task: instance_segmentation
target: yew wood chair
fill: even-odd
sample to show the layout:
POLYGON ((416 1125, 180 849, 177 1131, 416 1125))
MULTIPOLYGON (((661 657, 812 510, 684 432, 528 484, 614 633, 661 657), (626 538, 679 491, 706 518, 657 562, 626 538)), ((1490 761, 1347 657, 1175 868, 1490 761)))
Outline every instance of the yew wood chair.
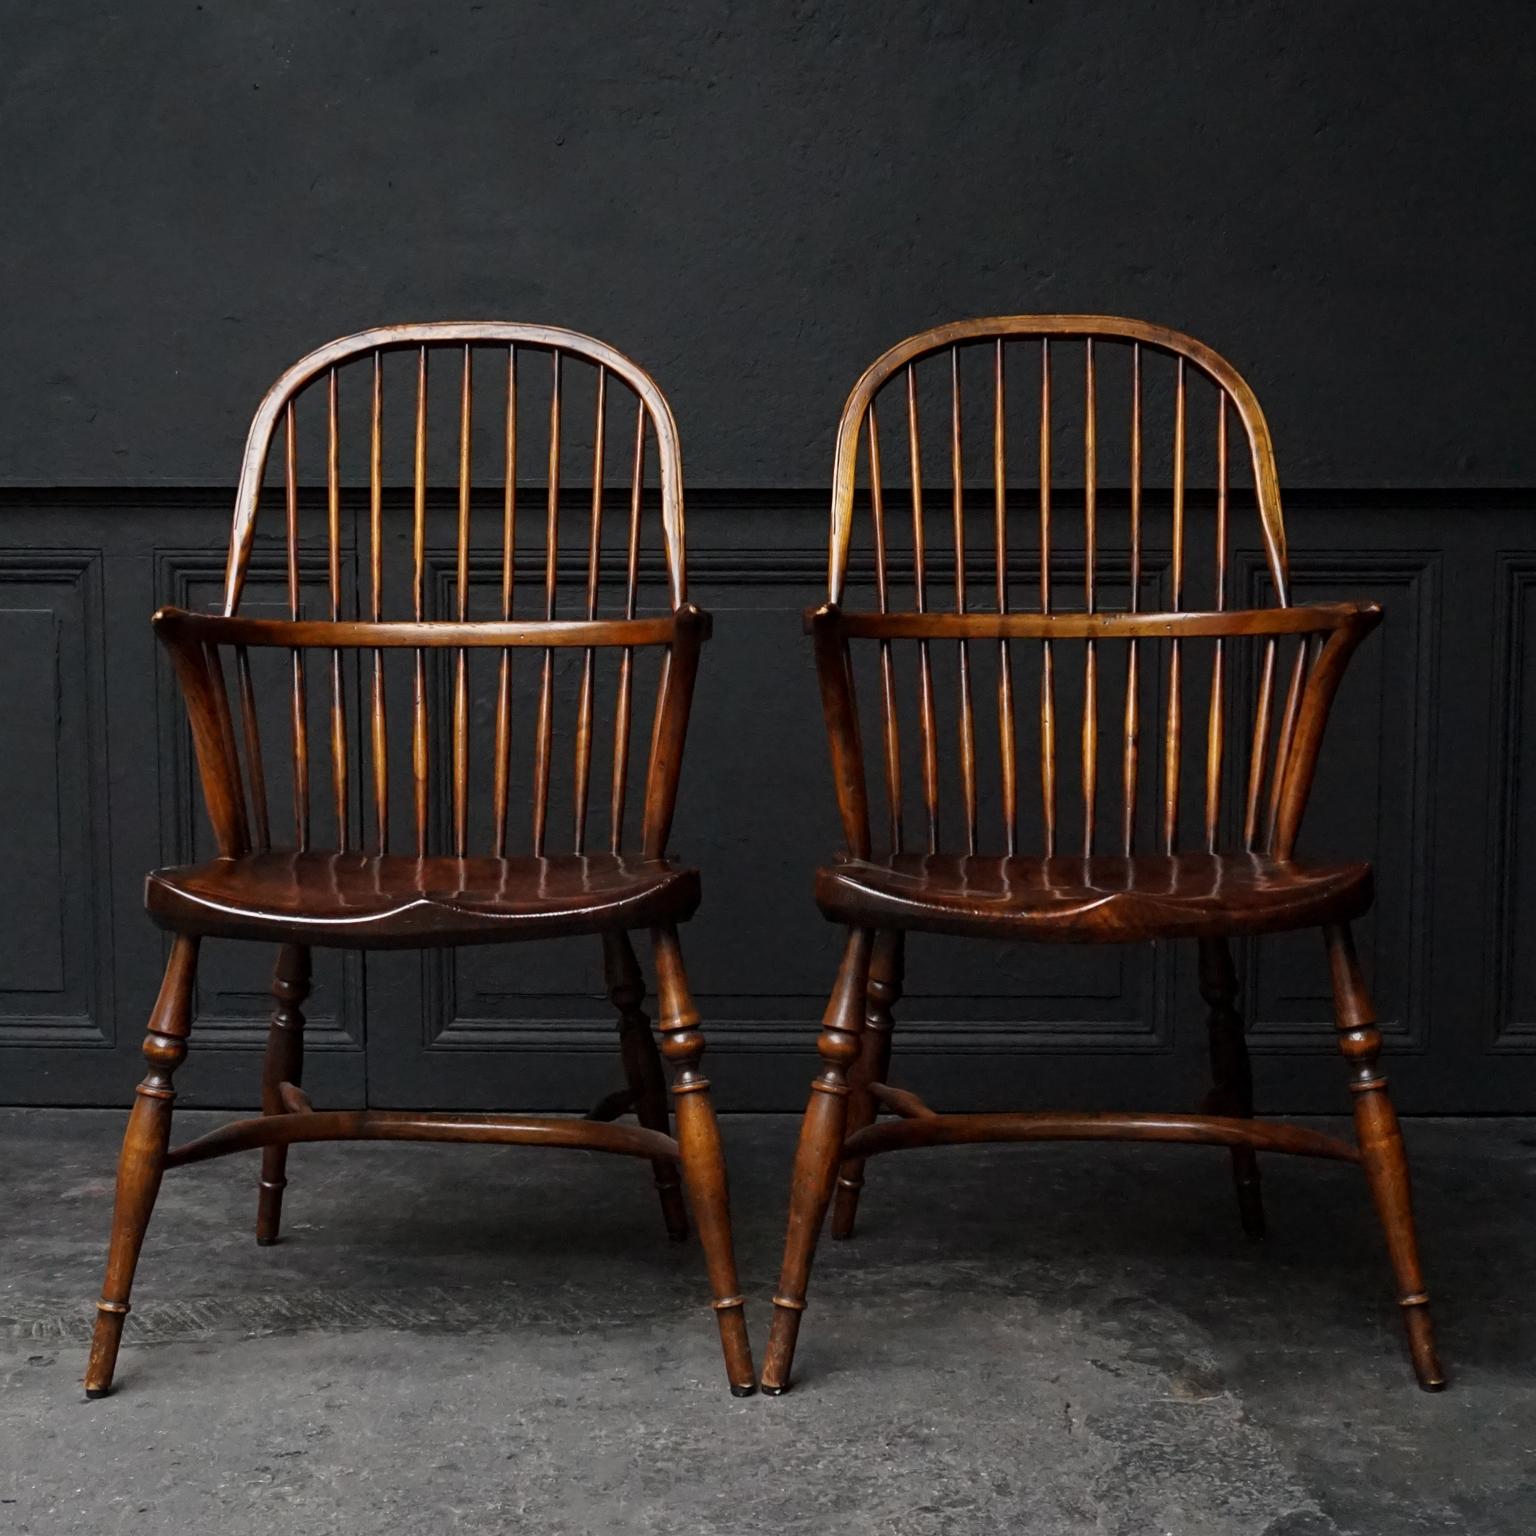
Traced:
POLYGON ((138 1255, 164 1171, 260 1147, 257 1243, 277 1241, 290 1144, 329 1140, 426 1140, 585 1148, 649 1161, 670 1237, 686 1237, 685 1186, 704 1250, 731 1391, 744 1396, 756 1387, 733 1254, 725 1166, 677 931, 700 901, 698 873, 666 858, 693 685, 708 618, 687 600, 680 450, 673 416, 654 380, 610 345, 561 328, 505 323, 431 323, 375 329, 326 344, 283 373, 256 412, 242 464, 220 616, 163 609, 153 619, 183 692, 217 857, 147 877, 148 913, 173 936, 121 1156, 110 1250, 85 1387, 92 1398, 109 1391, 138 1255), (314 1109, 302 1086, 304 1014, 314 947, 390 948, 494 944, 576 934, 600 940, 627 1084, 585 1117, 314 1109), (275 946, 275 1000, 261 1086, 262 1113, 170 1148, 174 1077, 188 1050, 199 944, 211 936, 275 946), (240 612, 253 561, 286 582, 286 612, 270 618, 240 612), (660 1054, 642 1005, 645 987, 630 933, 650 929, 660 1009, 660 1054), (282 488, 268 530, 258 511, 270 456, 282 488), (660 1055, 672 1063, 677 1135, 672 1135, 660 1055), (654 695, 649 744, 631 742, 654 695))
POLYGON ((827 603, 810 614, 845 848, 815 881, 822 914, 848 930, 795 1160, 787 1238, 762 1384, 770 1394, 787 1389, 813 1255, 829 1204, 834 1237, 852 1233, 867 1158, 897 1149, 969 1142, 1108 1139, 1193 1143, 1229 1147, 1242 1226, 1263 1233, 1257 1152, 1284 1152, 1360 1164, 1384 1231, 1417 1380, 1428 1391, 1443 1386, 1418 1259, 1403 1142, 1377 1057, 1381 1041, 1350 931, 1373 899, 1366 862, 1304 862, 1294 852, 1330 709, 1351 654, 1381 616, 1370 602, 1293 605, 1271 438, 1252 390, 1225 360, 1190 337, 1129 319, 1049 315, 980 319, 931 329, 890 349, 857 382, 841 417, 836 446, 827 603), (890 1079, 893 1025, 909 931, 1054 945, 1194 940, 1214 1079, 1202 1113, 940 1113, 890 1079), (1357 1139, 1256 1119, 1232 942, 1312 927, 1322 930, 1357 1139), (1228 531, 1238 512, 1256 518, 1257 547, 1243 583, 1228 531), (851 565, 874 602, 845 608, 851 565), (1009 491, 1009 459, 1031 466, 1022 494, 1009 491))

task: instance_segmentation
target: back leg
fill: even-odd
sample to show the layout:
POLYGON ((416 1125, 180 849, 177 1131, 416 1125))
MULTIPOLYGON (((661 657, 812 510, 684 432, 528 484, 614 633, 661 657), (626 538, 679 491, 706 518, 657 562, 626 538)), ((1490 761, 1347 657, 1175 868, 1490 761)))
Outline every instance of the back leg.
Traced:
MULTIPOLYGON (((620 931, 603 934, 606 985, 609 998, 619 1014, 620 1048, 628 1087, 640 1125, 670 1135, 666 1088, 660 1057, 649 1019, 641 1008, 645 990, 642 973, 628 933, 620 931)), ((668 1236, 676 1242, 687 1239, 688 1221, 677 1164, 660 1158, 651 1164, 668 1236)))
POLYGON ((177 936, 142 1048, 150 1069, 137 1089, 120 1156, 108 1259, 84 1384, 87 1397, 103 1398, 110 1390, 136 1266, 160 1186, 171 1127, 175 1071, 185 1057, 190 1026, 198 949, 197 938, 177 936))
MULTIPOLYGON (((1238 980, 1227 939, 1213 938, 1199 940, 1199 973, 1201 994, 1208 1007, 1207 1021, 1213 1086, 1205 1104, 1209 1113, 1244 1119, 1253 1117, 1252 1081, 1243 1017, 1236 1007, 1238 980)), ((1242 1228, 1248 1237, 1259 1240, 1266 1233, 1257 1155, 1251 1148, 1231 1148, 1232 1172, 1242 1228)))
POLYGON ((1427 1391, 1443 1390, 1446 1381, 1437 1357, 1428 1303, 1418 1256, 1407 1161, 1397 1118, 1377 1063, 1381 1039, 1348 926, 1340 925, 1325 928, 1335 1002, 1340 1048, 1349 1065, 1357 1137, 1362 1163, 1379 1217, 1394 1272, 1414 1369, 1420 1386, 1427 1391))
MULTIPOLYGON (((301 1085, 303 1066, 303 1033, 306 1022, 302 1007, 310 992, 312 975, 310 950, 306 946, 284 945, 279 951, 270 988, 277 1003, 271 1018, 263 1068, 261 1101, 264 1116, 285 1113, 280 1089, 284 1082, 301 1085)), ((276 1145, 263 1148, 259 1187, 256 1239, 259 1245, 270 1246, 279 1240, 288 1145, 276 1145)))
MULTIPOLYGON (((859 1056, 848 1073, 849 1093, 845 1138, 874 1122, 878 1110, 868 1086, 887 1082, 892 1048, 893 1009, 902 995, 904 967, 904 933, 896 929, 878 932, 872 950, 865 996, 865 1025, 859 1056)), ((853 1233, 864 1177, 865 1159, 844 1160, 839 1169, 831 1223, 831 1235, 841 1240, 853 1233)))

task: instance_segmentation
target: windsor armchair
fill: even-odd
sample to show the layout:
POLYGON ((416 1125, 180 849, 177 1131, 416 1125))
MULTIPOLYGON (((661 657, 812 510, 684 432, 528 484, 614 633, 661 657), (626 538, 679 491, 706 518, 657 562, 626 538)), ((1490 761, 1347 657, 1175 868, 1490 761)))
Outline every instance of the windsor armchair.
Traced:
POLYGON ((151 873, 145 890, 149 915, 174 938, 143 1050, 150 1065, 131 1112, 120 1162, 109 1258, 85 1383, 91 1397, 109 1391, 138 1255, 164 1171, 247 1149, 262 1148, 255 1237, 263 1245, 278 1240, 289 1145, 318 1140, 438 1140, 586 1148, 650 1161, 669 1236, 686 1237, 685 1184, 705 1255, 731 1391, 744 1396, 755 1384, 734 1262, 725 1171, 677 929, 699 903, 698 874, 665 858, 694 679, 708 618, 687 600, 681 467, 676 426, 664 396, 644 370, 606 344, 561 328, 501 323, 433 323, 374 329, 324 345, 281 375, 256 412, 243 458, 220 616, 163 609, 153 619, 184 696, 217 857, 151 873), (315 1110, 300 1083, 313 946, 426 947, 519 941, 562 934, 600 938, 627 1084, 584 1118, 315 1110), (277 945, 273 1013, 261 1084, 262 1113, 170 1148, 174 1077, 187 1052, 200 940, 211 935, 277 945), (281 441, 283 617, 242 616, 270 450, 281 441), (660 1054, 643 1006, 645 987, 630 933, 650 928, 660 1010, 660 1054), (654 688, 649 754, 631 751, 632 720, 654 688), (457 378, 447 401, 428 391, 429 360, 445 356, 457 378), (562 471, 579 455, 590 474, 589 488, 562 496, 562 471), (672 1064, 677 1136, 672 1136, 660 1055, 672 1064), (313 507, 299 487, 309 444, 318 488, 313 507), (646 494, 648 455, 655 454, 659 498, 646 494), (476 491, 474 464, 490 462, 491 487, 476 491), (428 438, 452 449, 436 475, 428 438), (625 447, 605 459, 612 415, 625 447), (405 453, 385 453, 396 418, 405 453), (357 514, 356 569, 344 534, 357 514), (563 750, 554 725, 563 712, 572 740, 563 750), (352 502, 346 465, 366 489, 352 502), (292 798, 286 837, 278 799, 292 798))
POLYGON ((1278 486, 1268 429, 1252 390, 1226 361, 1190 337, 1136 321, 1094 316, 1019 316, 950 324, 905 340, 874 363, 853 387, 837 432, 827 603, 810 614, 845 848, 815 881, 822 913, 848 929, 794 1165, 787 1239, 761 1385, 772 1394, 787 1389, 812 1260, 829 1204, 834 1237, 851 1235, 868 1157, 895 1149, 967 1142, 1099 1139, 1200 1143, 1229 1147, 1241 1223, 1252 1237, 1264 1232, 1257 1152, 1285 1152, 1361 1164, 1384 1231, 1417 1378, 1426 1391, 1443 1386, 1417 1255, 1403 1142, 1377 1059, 1381 1041, 1349 927, 1373 898, 1368 864, 1302 862, 1293 854, 1329 712, 1350 655, 1381 615, 1369 602, 1292 605, 1278 486), (1103 944, 1152 939, 1196 940, 1213 1082, 1202 1113, 940 1113, 890 1080, 894 1010, 902 994, 905 935, 914 931, 1050 943, 1103 944), (1301 928, 1322 929, 1354 1109, 1356 1141, 1253 1118, 1253 1094, 1231 940, 1301 928), (1238 506, 1255 511, 1263 567, 1237 605, 1228 526, 1238 506), (877 409, 893 394, 902 447, 883 462, 877 409), (845 609, 851 565, 872 575, 873 612, 845 609), (924 518, 938 458, 947 474, 947 518, 924 518), (1009 445, 1039 477, 1022 496, 1008 489, 1009 445), (1060 467, 1071 443, 1073 517, 1064 528, 1060 467), (1172 465, 1168 495, 1146 489, 1153 453, 1172 465), (943 748, 939 696, 953 696, 954 756, 943 748), (935 455, 921 429, 937 413, 948 428, 935 455), (983 468, 968 477, 967 447, 981 439, 983 468), (1110 400, 1129 429, 1100 430, 1110 400), (1197 458, 1210 473, 1198 495, 1189 467, 1197 458), (867 776, 864 742, 878 743, 867 776))

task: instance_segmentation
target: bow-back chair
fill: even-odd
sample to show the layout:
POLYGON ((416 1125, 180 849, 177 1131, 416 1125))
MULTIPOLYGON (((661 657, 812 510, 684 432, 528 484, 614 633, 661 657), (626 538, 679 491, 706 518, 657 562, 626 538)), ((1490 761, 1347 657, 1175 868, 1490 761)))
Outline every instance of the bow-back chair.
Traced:
POLYGON ((1293 605, 1272 440, 1253 392, 1228 362, 1192 338, 1138 321, 1098 316, 1014 316, 943 325, 896 345, 859 378, 842 413, 836 444, 827 603, 810 615, 845 848, 815 881, 823 915, 848 929, 795 1161, 787 1238, 762 1386, 787 1389, 814 1251, 829 1204, 834 1237, 851 1234, 868 1157, 890 1150, 964 1142, 1101 1139, 1213 1144, 1229 1147, 1242 1224, 1252 1236, 1263 1232, 1257 1151, 1288 1152, 1361 1164, 1384 1231, 1419 1384, 1442 1386, 1416 1248, 1403 1144, 1378 1057, 1381 1040, 1350 932, 1373 898, 1367 863, 1300 861, 1294 852, 1331 705, 1352 652, 1381 616, 1370 602, 1293 605), (890 1079, 894 1011, 902 991, 905 935, 916 931, 1048 944, 1196 940, 1214 1080, 1202 1113, 939 1113, 890 1079), (1256 1119, 1231 941, 1304 927, 1323 930, 1357 1139, 1256 1119), (1255 515, 1262 565, 1241 581, 1230 530, 1255 515), (873 604, 845 608, 851 563, 872 576, 873 604))
POLYGON ((677 430, 665 397, 643 369, 605 343, 561 328, 511 323, 428 323, 371 330, 324 345, 281 375, 256 412, 241 466, 221 615, 163 609, 153 618, 184 697, 217 857, 148 876, 147 910, 174 937, 143 1050, 149 1064, 130 1116, 120 1161, 110 1253, 85 1384, 91 1397, 108 1392, 145 1230, 164 1171, 250 1148, 262 1148, 256 1238, 277 1241, 290 1144, 324 1140, 427 1140, 581 1147, 650 1161, 669 1235, 686 1237, 685 1185, 706 1259, 732 1392, 755 1388, 733 1253, 724 1164, 676 929, 699 903, 698 873, 666 859, 695 673, 709 620, 687 597, 682 476, 677 430), (314 946, 385 948, 488 944, 569 935, 600 939, 627 1084, 584 1118, 314 1109, 302 1086, 304 1014, 314 946), (174 1077, 187 1052, 200 940, 214 935, 277 946, 273 1013, 261 1084, 262 1113, 170 1148, 174 1077), (286 582, 286 611, 269 618, 240 611, 253 557, 286 582), (642 1005, 645 987, 630 933, 651 930, 660 1015, 661 1055, 642 1005), (674 1138, 659 1055, 673 1066, 674 1138))

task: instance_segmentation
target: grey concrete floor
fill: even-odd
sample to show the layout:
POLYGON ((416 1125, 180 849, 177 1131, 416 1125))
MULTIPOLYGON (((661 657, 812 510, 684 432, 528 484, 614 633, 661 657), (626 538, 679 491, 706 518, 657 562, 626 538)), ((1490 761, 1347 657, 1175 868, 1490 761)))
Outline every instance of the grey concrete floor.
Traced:
MULTIPOLYGON (((107 1229, 120 1113, 0 1111, 0 1531, 181 1533, 689 1532, 1076 1533, 1291 1536, 1427 1532, 1527 1533, 1536 1527, 1536 1391, 1530 1322, 1536 1122, 1418 1122, 1410 1125, 1426 1261, 1452 1387, 1435 1397, 1412 1386, 1364 1184, 1350 1167, 1266 1159, 1271 1239, 1248 1245, 1237 1230, 1223 1153, 1202 1149, 1048 1145, 913 1152, 874 1163, 859 1235, 823 1245, 792 1394, 737 1400, 725 1390, 697 1247, 666 1242, 643 1168, 618 1159, 511 1148, 317 1145, 292 1153, 286 1242, 259 1250, 250 1236, 256 1163, 249 1155, 168 1175, 140 1271, 114 1396, 87 1403, 79 1384, 107 1229)), ((773 1116, 727 1121, 742 1268, 759 1352, 776 1268, 794 1121, 773 1116)), ((199 1130, 225 1117, 186 1113, 178 1129, 199 1130)))

